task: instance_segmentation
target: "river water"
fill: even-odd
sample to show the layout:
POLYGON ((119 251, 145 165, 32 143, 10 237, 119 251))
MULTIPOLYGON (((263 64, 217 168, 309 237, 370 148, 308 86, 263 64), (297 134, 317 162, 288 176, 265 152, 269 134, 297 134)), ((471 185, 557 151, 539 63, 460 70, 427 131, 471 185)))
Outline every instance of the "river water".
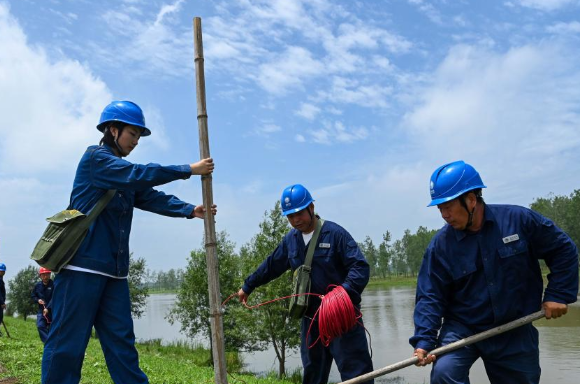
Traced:
MULTIPOLYGON (((412 316, 414 303, 414 288, 381 288, 371 289, 367 288, 363 296, 362 309, 365 325, 370 333, 374 367, 378 369, 408 358, 412 355, 412 349, 407 340, 413 332, 412 316)), ((542 383, 577 384, 580 380, 580 304, 576 303, 569 307, 568 314, 556 320, 539 320, 534 323, 539 330, 542 383)), ((189 340, 179 332, 180 324, 170 325, 165 318, 175 300, 175 295, 163 295, 155 294, 148 297, 147 308, 141 319, 135 319, 135 333, 138 340, 161 339, 166 343, 173 341, 184 341, 189 340)), ((411 366, 385 376, 376 383, 411 384, 429 383, 429 367, 422 368, 411 366)), ((273 370, 277 371, 277 363, 272 350, 243 355, 248 370, 259 373, 273 370)), ((482 362, 478 360, 471 370, 470 379, 473 384, 489 384, 482 362)), ((294 352, 288 359, 287 366, 290 370, 301 367, 299 352, 294 352)), ((329 380, 339 382, 340 376, 334 365, 329 380)))

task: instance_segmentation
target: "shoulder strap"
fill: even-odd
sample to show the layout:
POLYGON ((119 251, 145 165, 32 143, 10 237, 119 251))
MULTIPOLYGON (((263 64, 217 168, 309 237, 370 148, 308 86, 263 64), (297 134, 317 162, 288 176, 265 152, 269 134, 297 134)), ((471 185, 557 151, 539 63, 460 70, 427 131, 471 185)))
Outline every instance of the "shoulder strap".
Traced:
POLYGON ((312 238, 311 239, 309 243, 307 252, 304 265, 308 267, 310 267, 312 262, 314 250, 315 250, 320 231, 324 223, 324 220, 319 218, 317 222, 317 225, 312 238))
POLYGON ((93 222, 106 206, 116 193, 116 189, 110 189, 102 196, 87 216, 85 223, 89 226, 93 222))

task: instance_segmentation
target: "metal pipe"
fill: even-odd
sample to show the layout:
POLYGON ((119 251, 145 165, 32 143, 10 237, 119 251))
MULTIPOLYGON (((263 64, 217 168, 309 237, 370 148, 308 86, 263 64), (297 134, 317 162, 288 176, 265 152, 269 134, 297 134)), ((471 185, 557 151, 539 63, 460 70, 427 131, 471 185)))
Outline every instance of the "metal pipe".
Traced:
MULTIPOLYGON (((444 354, 483 340, 500 334, 537 320, 545 316, 544 309, 505 324, 466 338, 454 342, 433 350, 428 353, 436 356, 440 356, 444 354)), ((340 383, 338 384, 352 384, 361 383, 415 364, 420 360, 416 357, 413 357, 399 362, 340 383)))

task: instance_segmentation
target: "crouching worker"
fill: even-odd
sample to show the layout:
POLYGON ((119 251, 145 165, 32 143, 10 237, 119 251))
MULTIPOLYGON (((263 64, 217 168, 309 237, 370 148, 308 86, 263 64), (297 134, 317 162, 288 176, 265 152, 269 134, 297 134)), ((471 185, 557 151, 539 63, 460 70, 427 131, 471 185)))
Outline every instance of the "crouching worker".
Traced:
POLYGON ((39 270, 39 274, 41 281, 36 283, 31 293, 32 301, 38 305, 37 320, 37 327, 40 338, 44 344, 47 340, 51 322, 51 313, 50 311, 53 292, 53 281, 51 278, 51 271, 42 267, 39 270))
MULTIPOLYGON (((70 200, 70 207, 87 214, 108 190, 116 190, 116 193, 90 227, 87 235, 72 259, 55 277, 52 303, 53 322, 45 345, 42 363, 42 384, 76 384, 80 381, 82 364, 92 327, 96 329, 112 381, 117 384, 146 384, 149 380, 139 366, 138 355, 135 345, 128 280, 129 258, 129 239, 134 208, 172 217, 189 218, 204 218, 205 210, 202 205, 195 206, 153 188, 177 180, 189 179, 193 175, 206 175, 212 173, 214 166, 211 157, 192 164, 163 166, 158 164, 134 164, 124 159, 135 149, 141 138, 151 135, 150 129, 146 127, 143 113, 139 106, 129 101, 114 101, 103 109, 97 129, 103 133, 100 144, 88 147, 81 159, 77 169, 70 200)), ((214 205, 211 214, 217 213, 214 205)))
MULTIPOLYGON (((313 317, 321 302, 316 296, 310 296, 309 306, 301 321, 301 355, 303 367, 303 384, 327 384, 333 358, 344 381, 372 371, 373 367, 369 352, 365 331, 361 323, 345 334, 332 340, 329 346, 325 347, 321 342, 316 343, 312 349, 308 348, 319 336, 318 325, 314 324, 310 331, 309 341, 306 337, 313 317)), ((280 276, 289 269, 295 270, 305 263, 309 243, 318 225, 322 222, 319 216, 314 213, 314 201, 307 189, 299 184, 295 184, 285 189, 282 194, 281 205, 283 213, 293 228, 268 258, 245 281, 238 293, 239 300, 245 303, 253 290, 280 276)), ((330 221, 324 221, 315 244, 309 246, 315 246, 311 264, 311 293, 325 294, 329 285, 341 285, 349 295, 354 305, 360 309, 361 295, 369 279, 369 266, 357 244, 345 229, 330 221)), ((374 383, 373 379, 365 383, 374 383)))
POLYGON ((432 175, 430 187, 431 199, 429 206, 437 206, 446 224, 433 238, 425 253, 418 277, 414 317, 416 334, 409 339, 421 366, 435 361, 431 374, 431 384, 470 383, 469 370, 478 357, 482 359, 491 384, 540 383, 538 331, 531 323, 435 358, 428 351, 490 329, 543 309, 547 319, 557 318, 567 313, 567 304, 576 302, 578 291, 578 251, 572 240, 550 220, 531 210, 520 206, 485 204, 482 195, 482 188, 486 188, 479 174, 471 165, 458 161, 440 166, 432 175), (550 271, 547 277, 548 285, 544 288, 539 259, 544 260, 550 271))

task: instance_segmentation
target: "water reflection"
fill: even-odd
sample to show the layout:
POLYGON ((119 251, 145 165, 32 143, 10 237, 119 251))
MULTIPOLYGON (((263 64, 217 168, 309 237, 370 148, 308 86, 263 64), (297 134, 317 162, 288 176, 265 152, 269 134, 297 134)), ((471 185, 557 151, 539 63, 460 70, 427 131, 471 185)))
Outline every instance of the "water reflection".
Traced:
MULTIPOLYGON (((371 341, 375 370, 408 358, 413 352, 408 340, 414 331, 412 317, 414 302, 414 288, 375 288, 365 290, 362 307, 365 325, 371 335, 371 341)), ((570 305, 568 314, 560 319, 552 320, 539 320, 534 323, 539 330, 540 340, 540 353, 543 383, 577 384, 580 373, 580 361, 576 356, 580 350, 580 304, 570 305)), ((171 325, 164 319, 175 300, 175 295, 150 295, 144 316, 140 319, 135 319, 135 332, 137 339, 145 340, 159 338, 166 342, 188 339, 179 332, 180 324, 171 325)), ((378 383, 417 384, 429 382, 430 368, 409 367, 383 377, 378 383)), ((278 369, 273 351, 265 351, 243 356, 250 371, 263 372, 278 369)), ((477 384, 489 384, 483 365, 479 359, 471 370, 471 382, 477 384)), ((288 358, 288 368, 293 369, 301 367, 299 353, 295 352, 288 358)), ((334 365, 331 374, 331 380, 340 382, 340 377, 334 365)))

